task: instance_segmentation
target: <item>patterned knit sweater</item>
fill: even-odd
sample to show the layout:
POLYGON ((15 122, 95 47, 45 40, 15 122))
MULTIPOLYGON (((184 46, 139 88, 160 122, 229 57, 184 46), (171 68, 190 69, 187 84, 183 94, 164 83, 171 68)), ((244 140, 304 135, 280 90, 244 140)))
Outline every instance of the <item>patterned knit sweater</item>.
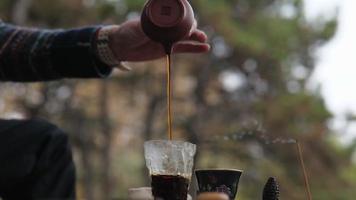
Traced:
POLYGON ((95 47, 95 40, 100 27, 91 27, 69 30, 41 30, 24 28, 6 24, 0 21, 0 81, 32 82, 35 81, 47 81, 65 78, 89 78, 106 77, 111 73, 112 68, 101 61, 96 54, 95 47))

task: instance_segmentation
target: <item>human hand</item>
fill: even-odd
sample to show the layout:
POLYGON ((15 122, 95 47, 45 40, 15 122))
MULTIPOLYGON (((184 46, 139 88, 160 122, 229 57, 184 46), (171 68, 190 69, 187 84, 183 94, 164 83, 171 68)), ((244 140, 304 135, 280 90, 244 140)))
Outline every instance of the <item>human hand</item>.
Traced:
MULTIPOLYGON (((122 24, 113 31, 111 33, 109 36, 109 45, 115 56, 118 61, 146 61, 160 58, 166 55, 162 45, 149 39, 144 33, 142 29, 140 20, 132 20, 122 24)), ((210 51, 210 46, 207 42, 207 35, 202 31, 194 28, 189 37, 181 41, 176 43, 173 47, 173 53, 202 53, 210 51)))

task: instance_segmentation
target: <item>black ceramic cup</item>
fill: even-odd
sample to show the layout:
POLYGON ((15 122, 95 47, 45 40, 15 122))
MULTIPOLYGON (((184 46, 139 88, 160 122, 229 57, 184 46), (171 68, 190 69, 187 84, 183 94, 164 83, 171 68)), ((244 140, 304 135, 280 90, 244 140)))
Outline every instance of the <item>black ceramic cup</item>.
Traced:
POLYGON ((235 199, 237 195, 238 185, 242 172, 241 170, 229 169, 197 169, 199 170, 195 170, 195 172, 198 184, 198 195, 199 193, 208 192, 221 192, 226 194, 229 196, 230 200, 234 200, 235 199))

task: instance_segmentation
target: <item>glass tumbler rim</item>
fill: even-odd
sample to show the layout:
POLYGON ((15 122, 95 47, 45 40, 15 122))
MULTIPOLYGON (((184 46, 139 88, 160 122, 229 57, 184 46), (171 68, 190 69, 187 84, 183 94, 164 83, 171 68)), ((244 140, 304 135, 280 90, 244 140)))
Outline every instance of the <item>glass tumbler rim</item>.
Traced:
POLYGON ((214 171, 225 171, 234 172, 238 172, 242 173, 245 171, 243 170, 231 168, 198 168, 193 171, 198 172, 204 172, 211 171, 209 172, 214 171))
POLYGON ((149 141, 145 141, 144 144, 145 146, 150 144, 165 143, 181 144, 187 144, 192 146, 196 146, 196 144, 191 143, 191 142, 179 140, 147 140, 149 141))

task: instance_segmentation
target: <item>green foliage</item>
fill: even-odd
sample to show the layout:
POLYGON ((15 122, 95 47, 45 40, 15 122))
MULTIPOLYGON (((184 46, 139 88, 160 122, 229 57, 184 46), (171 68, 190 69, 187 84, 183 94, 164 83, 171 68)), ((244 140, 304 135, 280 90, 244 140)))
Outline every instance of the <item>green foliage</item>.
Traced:
POLYGON ((98 5, 98 17, 101 19, 106 19, 112 17, 116 16, 115 15, 115 5, 114 5, 110 3, 102 3, 98 5))
POLYGON ((4 0, 0 1, 0 8, 1 12, 0 14, 0 18, 5 19, 9 18, 10 14, 11 16, 11 11, 14 4, 14 1, 10 0, 4 0))
POLYGON ((125 2, 125 3, 130 10, 134 10, 139 11, 143 8, 143 6, 146 1, 147 0, 124 0, 125 2))

